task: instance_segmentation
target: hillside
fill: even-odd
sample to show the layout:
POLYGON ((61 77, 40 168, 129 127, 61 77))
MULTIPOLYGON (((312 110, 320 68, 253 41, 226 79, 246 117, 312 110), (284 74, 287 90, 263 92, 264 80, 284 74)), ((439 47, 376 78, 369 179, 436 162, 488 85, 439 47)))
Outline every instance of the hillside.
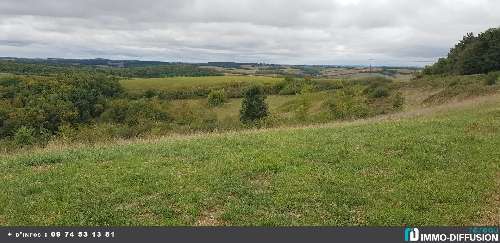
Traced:
POLYGON ((175 137, 95 146, 47 148, 34 152, 0 156, 0 225, 99 225, 386 225, 441 225, 498 224, 500 145, 500 95, 492 95, 429 108, 421 108, 401 113, 352 122, 341 122, 315 126, 175 137))

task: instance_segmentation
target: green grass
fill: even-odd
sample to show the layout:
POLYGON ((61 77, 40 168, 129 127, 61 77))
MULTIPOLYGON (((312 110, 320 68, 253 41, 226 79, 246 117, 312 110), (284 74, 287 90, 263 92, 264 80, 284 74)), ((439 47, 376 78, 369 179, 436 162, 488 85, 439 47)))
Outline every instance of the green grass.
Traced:
MULTIPOLYGON (((323 105, 324 101, 332 95, 326 92, 317 92, 304 95, 269 95, 266 99, 270 112, 275 120, 281 121, 280 125, 290 125, 326 122, 327 118, 321 119, 327 111, 323 105), (306 121, 302 121, 295 119, 296 111, 303 102, 304 100, 308 104, 307 111, 309 120, 306 121)), ((235 99, 230 99, 223 105, 219 107, 213 108, 206 107, 207 99, 197 99, 175 100, 171 102, 169 107, 172 109, 178 109, 178 107, 183 107, 183 110, 201 110, 199 109, 208 110, 215 113, 218 120, 220 129, 237 128, 241 128, 241 123, 239 120, 239 112, 241 108, 242 98, 233 98, 235 99)), ((171 114, 176 114, 176 112, 171 112, 171 114)))
POLYGON ((142 78, 123 80, 121 82, 125 89, 132 92, 137 92, 149 90, 174 90, 190 88, 224 87, 224 85, 239 83, 245 84, 249 83, 268 84, 272 84, 282 80, 281 78, 277 78, 260 76, 211 76, 209 77, 182 77, 160 78, 142 78))
POLYGON ((500 99, 496 96, 486 102, 433 110, 422 111, 418 117, 335 124, 330 126, 172 138, 156 141, 109 145, 98 147, 69 148, 0 156, 0 226, 38 225, 80 225, 84 226, 135 225, 391 225, 467 225, 475 223, 499 224, 484 218, 498 219, 498 209, 492 204, 499 194, 500 134, 500 99))
MULTIPOLYGON (((425 75, 405 83, 405 91, 411 91, 410 94, 406 93, 407 98, 409 94, 411 98, 417 98, 422 105, 432 105, 448 103, 472 98, 497 93, 500 89, 500 85, 485 85, 486 75, 451 75, 447 76, 439 75, 425 75)), ((416 99, 409 103, 415 103, 416 99)))

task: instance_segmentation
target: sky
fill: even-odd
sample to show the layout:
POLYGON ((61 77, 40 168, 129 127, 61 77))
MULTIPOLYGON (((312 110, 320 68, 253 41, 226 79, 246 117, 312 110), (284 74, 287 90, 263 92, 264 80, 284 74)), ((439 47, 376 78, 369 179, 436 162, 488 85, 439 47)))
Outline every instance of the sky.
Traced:
POLYGON ((500 27, 500 0, 494 0, 183 0, 0 0, 0 56, 42 58, 52 57, 67 58, 98 58, 151 60, 183 62, 233 61, 238 62, 258 62, 288 64, 378 65, 419 66, 428 64, 445 55, 454 44, 467 32, 479 33, 493 27, 500 27))

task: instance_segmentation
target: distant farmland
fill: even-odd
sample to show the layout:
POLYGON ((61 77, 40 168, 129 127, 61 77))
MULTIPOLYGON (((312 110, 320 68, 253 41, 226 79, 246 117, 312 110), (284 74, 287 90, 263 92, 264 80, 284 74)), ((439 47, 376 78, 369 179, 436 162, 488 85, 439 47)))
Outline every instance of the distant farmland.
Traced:
POLYGON ((231 83, 256 83, 265 85, 268 84, 272 84, 281 81, 282 78, 267 77, 261 76, 212 76, 208 77, 180 77, 158 78, 141 78, 122 80, 121 83, 124 87, 126 89, 131 92, 140 92, 148 90, 175 90, 196 87, 200 88, 221 87, 231 83))

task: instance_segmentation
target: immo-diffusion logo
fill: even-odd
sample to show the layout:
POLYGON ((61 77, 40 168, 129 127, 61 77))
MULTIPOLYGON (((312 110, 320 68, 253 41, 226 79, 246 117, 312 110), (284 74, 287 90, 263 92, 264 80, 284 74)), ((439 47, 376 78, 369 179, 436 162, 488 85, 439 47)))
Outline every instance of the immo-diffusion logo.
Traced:
POLYGON ((420 235, 418 228, 405 228, 405 241, 413 241, 411 242, 418 241, 419 239, 419 233, 420 235))
POLYGON ((408 227, 404 229, 404 240, 407 242, 499 242, 499 233, 498 228, 494 227, 475 227, 471 228, 465 233, 425 233, 421 232, 418 228, 410 228, 408 227))

